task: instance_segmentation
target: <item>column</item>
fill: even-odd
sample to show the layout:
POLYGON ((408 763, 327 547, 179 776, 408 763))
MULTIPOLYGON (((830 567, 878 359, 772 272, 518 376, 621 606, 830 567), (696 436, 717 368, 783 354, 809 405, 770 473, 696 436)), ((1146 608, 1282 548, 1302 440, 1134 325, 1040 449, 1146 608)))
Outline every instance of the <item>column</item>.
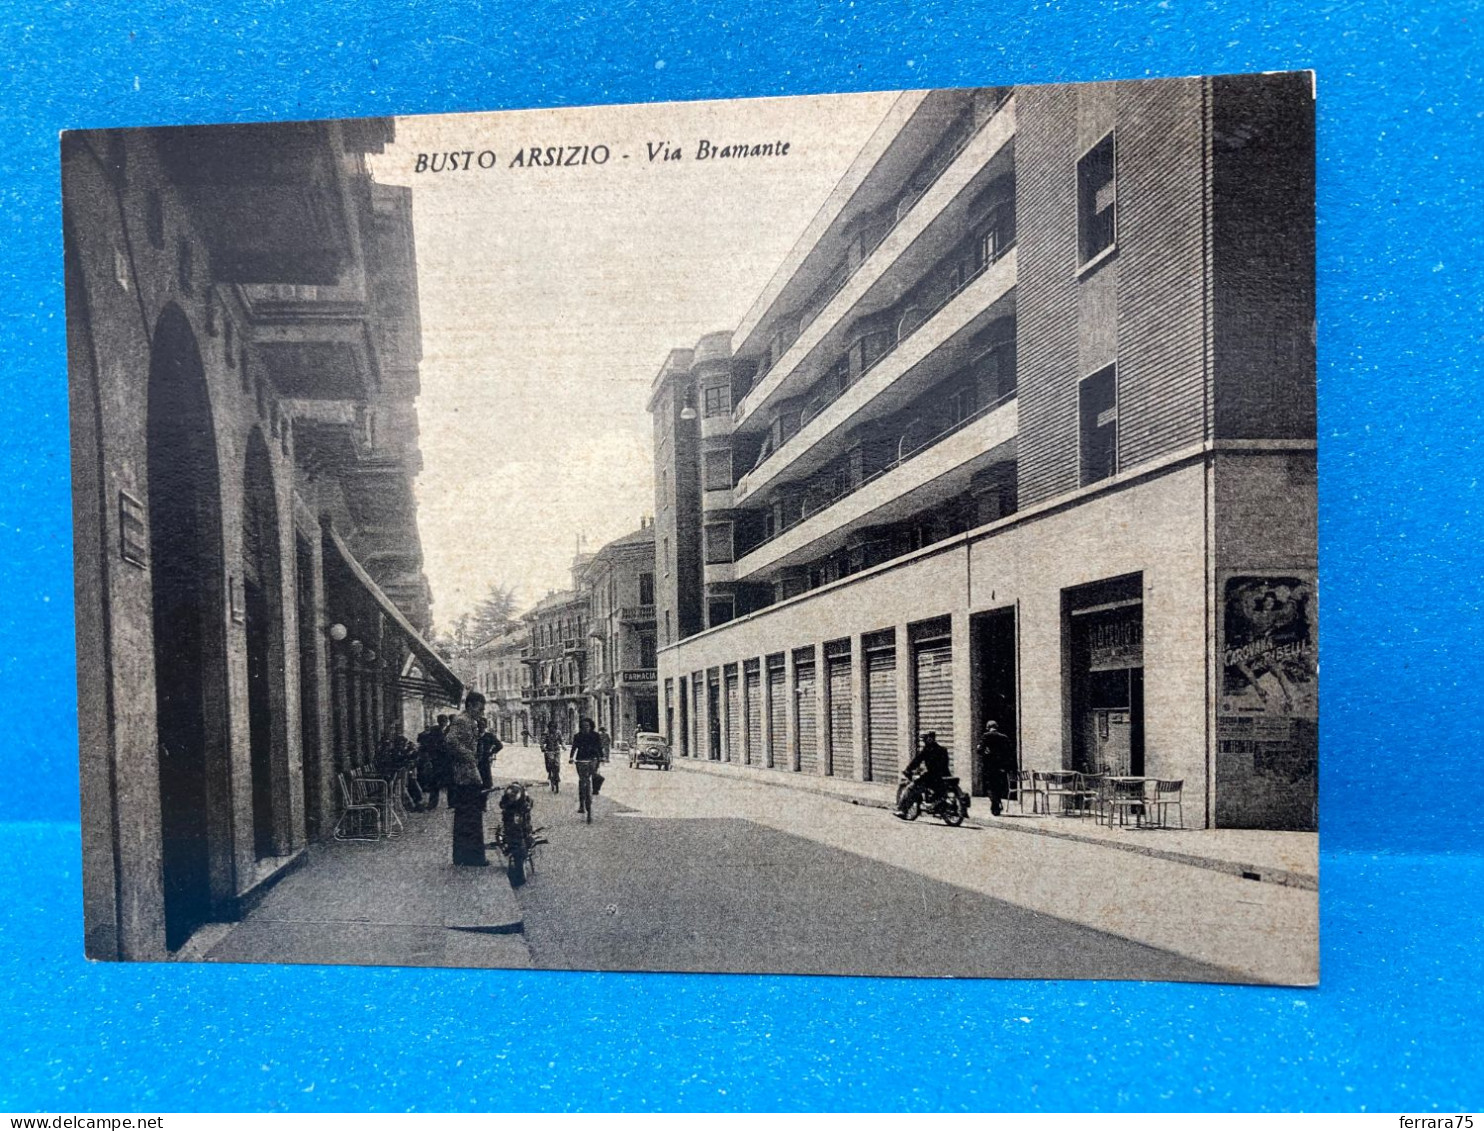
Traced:
POLYGON ((951 642, 953 658, 952 683, 954 731, 953 768, 966 792, 971 792, 976 771, 974 753, 978 736, 974 728, 973 676, 974 658, 971 642, 970 616, 966 608, 951 613, 951 642))
POLYGON ((914 697, 915 681, 915 666, 906 622, 895 625, 895 631, 898 751, 899 765, 905 767, 917 753, 919 747, 914 697))

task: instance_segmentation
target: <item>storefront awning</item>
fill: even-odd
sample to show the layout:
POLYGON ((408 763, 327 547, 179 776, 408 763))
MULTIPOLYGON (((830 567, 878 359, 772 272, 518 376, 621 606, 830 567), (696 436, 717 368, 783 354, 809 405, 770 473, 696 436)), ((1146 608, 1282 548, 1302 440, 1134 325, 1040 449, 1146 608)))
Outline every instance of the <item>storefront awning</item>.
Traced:
POLYGON ((417 657, 420 670, 417 677, 430 693, 434 688, 453 702, 462 702, 464 688, 461 681, 400 610, 374 581, 333 528, 325 525, 326 545, 331 548, 354 577, 406 639, 410 652, 417 657))

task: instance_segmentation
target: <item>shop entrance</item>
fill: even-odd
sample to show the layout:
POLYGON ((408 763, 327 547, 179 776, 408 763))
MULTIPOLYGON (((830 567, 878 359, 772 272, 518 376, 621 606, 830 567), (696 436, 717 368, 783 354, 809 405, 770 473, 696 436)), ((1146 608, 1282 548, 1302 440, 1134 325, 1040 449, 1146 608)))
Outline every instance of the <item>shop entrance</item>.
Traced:
MULTIPOLYGON (((988 720, 994 720, 1001 731, 1011 739, 1019 754, 1018 705, 1016 662, 1016 613, 1014 608, 1005 608, 977 614, 971 618, 971 637, 975 660, 975 693, 974 716, 976 731, 976 750, 978 738, 988 720)), ((976 761, 973 770, 973 793, 977 796, 988 796, 987 768, 976 761)))
POLYGON ((148 510, 166 946, 176 950, 213 914, 212 858, 231 859, 226 846, 214 842, 225 836, 227 787, 226 666, 220 480, 206 381, 194 335, 180 310, 170 306, 161 317, 152 344, 147 413, 148 510))
POLYGON ((1068 694, 1067 715, 1072 769, 1087 773, 1141 776, 1145 773, 1142 592, 1142 575, 1136 574, 1063 592, 1068 694))

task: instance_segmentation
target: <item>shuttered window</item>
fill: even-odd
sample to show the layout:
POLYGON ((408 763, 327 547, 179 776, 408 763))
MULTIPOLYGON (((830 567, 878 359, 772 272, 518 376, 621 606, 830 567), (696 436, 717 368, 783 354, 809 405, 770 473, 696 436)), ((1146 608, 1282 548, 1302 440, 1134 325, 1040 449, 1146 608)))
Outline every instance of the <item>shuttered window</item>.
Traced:
POLYGON ((770 696, 769 715, 769 732, 774 767, 780 769, 791 769, 791 760, 786 749, 786 714, 787 706, 786 695, 785 672, 782 667, 768 669, 768 683, 770 696))
POLYGON ((936 732, 937 742, 952 753, 953 739, 952 652, 950 642, 944 640, 919 644, 914 649, 916 684, 916 707, 917 731, 916 740, 920 743, 922 734, 931 731, 936 732))
POLYGON ((853 741, 853 705, 851 692, 852 666, 849 655, 831 658, 827 661, 830 713, 831 774, 838 777, 851 778, 855 777, 855 763, 853 741))
POLYGON ((733 672, 725 675, 726 721, 727 746, 726 757, 729 762, 742 762, 741 717, 741 703, 740 686, 738 676, 733 672))
POLYGON ((799 771, 805 774, 816 774, 818 766, 818 746, 817 739, 818 727, 816 690, 815 685, 816 673, 814 663, 795 663, 795 683, 798 705, 798 721, 797 744, 799 771))
POLYGON ((763 763, 762 720, 762 691, 759 671, 755 667, 745 672, 744 682, 745 688, 745 705, 747 740, 747 764, 758 765, 763 763))

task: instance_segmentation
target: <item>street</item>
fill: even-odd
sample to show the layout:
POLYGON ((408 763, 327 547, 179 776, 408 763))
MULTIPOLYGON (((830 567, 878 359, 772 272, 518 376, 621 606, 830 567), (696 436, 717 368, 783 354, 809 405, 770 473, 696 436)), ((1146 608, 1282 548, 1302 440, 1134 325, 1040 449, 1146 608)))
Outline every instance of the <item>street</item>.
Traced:
MULTIPOLYGON (((844 824, 864 820, 884 842, 911 838, 935 846, 950 837, 966 842, 995 835, 980 828, 951 829, 927 820, 904 826, 880 810, 864 810, 766 785, 732 783, 681 771, 633 770, 617 763, 605 768, 607 780, 588 826, 576 811, 575 772, 565 765, 562 792, 554 798, 544 787, 533 789, 537 820, 548 836, 532 880, 518 893, 532 966, 547 968, 886 975, 1141 978, 1232 980, 1223 969, 1040 913, 742 816, 771 810, 773 821, 795 809, 798 817, 838 836, 844 824)), ((538 780, 539 754, 517 749, 502 753, 496 775, 538 780)))

